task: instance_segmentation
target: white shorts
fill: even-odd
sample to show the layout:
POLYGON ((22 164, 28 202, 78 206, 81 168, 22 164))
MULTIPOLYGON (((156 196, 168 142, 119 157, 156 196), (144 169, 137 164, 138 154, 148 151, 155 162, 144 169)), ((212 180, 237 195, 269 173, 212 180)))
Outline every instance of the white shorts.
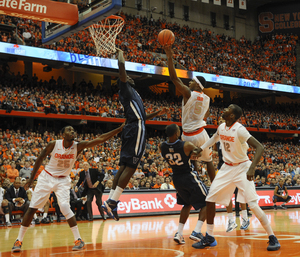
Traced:
POLYGON ((58 202, 61 206, 62 203, 70 203, 70 196, 71 180, 69 176, 62 178, 60 178, 54 177, 48 174, 43 170, 39 176, 38 179, 37 184, 32 194, 32 197, 30 203, 30 208, 38 209, 43 208, 49 198, 50 195, 52 191, 54 191, 57 197, 58 202))
MULTIPOLYGON (((192 142, 195 146, 200 147, 207 141, 210 139, 205 129, 200 133, 192 136, 189 136, 182 134, 182 140, 185 141, 192 142)), ((212 148, 210 147, 205 149, 204 149, 201 154, 201 157, 198 157, 197 160, 200 161, 208 162, 212 161, 212 148)))
POLYGON ((224 163, 217 174, 210 187, 208 196, 206 198, 206 202, 214 202, 223 205, 228 206, 230 202, 236 187, 238 188, 238 192, 237 201, 241 203, 247 203, 258 200, 258 196, 255 189, 254 181, 249 181, 247 178, 247 173, 250 166, 252 162, 248 161, 235 166, 230 166, 224 163))

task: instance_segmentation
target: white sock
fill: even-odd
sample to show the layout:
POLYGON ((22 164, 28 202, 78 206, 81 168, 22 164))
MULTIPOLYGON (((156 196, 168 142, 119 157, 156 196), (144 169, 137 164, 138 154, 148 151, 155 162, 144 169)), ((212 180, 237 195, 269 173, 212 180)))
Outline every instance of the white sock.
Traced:
POLYGON ((247 210, 242 210, 241 215, 242 213, 242 218, 246 220, 248 220, 248 217, 247 210))
POLYGON ((286 204, 286 203, 285 202, 280 205, 283 206, 286 204))
POLYGON ((114 189, 111 189, 109 194, 108 199, 112 199, 111 198, 113 195, 115 191, 114 189))
POLYGON ((228 213, 228 218, 230 222, 234 222, 234 219, 232 211, 231 213, 228 213))
POLYGON ((35 218, 33 219, 37 219, 37 214, 35 213, 33 217, 35 218))
POLYGON ((5 214, 5 218, 6 222, 9 222, 10 221, 9 216, 9 214, 5 214))
POLYGON ((109 199, 115 200, 113 201, 118 201, 124 189, 120 188, 122 187, 117 186, 114 192, 112 197, 109 199))
POLYGON ((178 233, 181 235, 183 235, 183 231, 184 225, 183 223, 179 223, 178 228, 178 233))
POLYGON ((70 227, 71 230, 74 236, 74 240, 79 240, 77 239, 81 238, 80 235, 77 224, 76 226, 70 227))
POLYGON ((21 225, 17 239, 18 240, 22 242, 25 234, 28 228, 28 227, 23 226, 21 225))
POLYGON ((47 218, 48 213, 43 213, 43 218, 47 218))
POLYGON ((213 236, 214 224, 207 224, 207 233, 211 236, 213 236))
POLYGON ((203 221, 199 220, 198 219, 196 226, 194 230, 196 233, 200 233, 203 225, 205 223, 203 221))

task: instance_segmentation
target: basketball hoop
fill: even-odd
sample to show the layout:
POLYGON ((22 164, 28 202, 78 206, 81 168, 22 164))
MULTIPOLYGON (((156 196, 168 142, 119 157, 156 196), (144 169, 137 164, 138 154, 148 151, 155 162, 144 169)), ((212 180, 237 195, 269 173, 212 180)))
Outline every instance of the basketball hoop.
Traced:
POLYGON ((117 36, 121 31, 123 27, 124 23, 124 19, 122 17, 114 15, 112 15, 97 23, 92 25, 89 28, 90 33, 96 46, 97 56, 102 56, 108 54, 115 53, 116 51, 115 41, 117 36))

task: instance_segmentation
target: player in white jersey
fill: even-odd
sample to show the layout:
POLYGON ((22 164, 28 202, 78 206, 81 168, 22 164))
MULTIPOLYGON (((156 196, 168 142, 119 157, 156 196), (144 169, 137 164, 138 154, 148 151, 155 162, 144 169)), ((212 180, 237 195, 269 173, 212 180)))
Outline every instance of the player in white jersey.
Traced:
POLYGON ((63 140, 59 140, 51 141, 42 151, 38 158, 37 158, 30 178, 24 187, 26 188, 31 185, 38 170, 44 159, 49 155, 51 155, 49 162, 39 176, 37 184, 33 192, 31 201, 27 212, 25 213, 19 233, 11 252, 19 252, 21 249, 23 238, 29 226, 36 211, 44 206, 52 191, 56 194, 61 212, 65 216, 74 236, 75 242, 74 251, 85 249, 85 245, 80 236, 75 216, 70 207, 70 194, 71 180, 69 175, 78 155, 86 148, 91 148, 106 141, 120 132, 125 124, 123 124, 116 129, 104 134, 93 140, 89 141, 74 142, 75 136, 76 134, 73 127, 69 126, 62 128, 62 134, 63 140))
MULTIPOLYGON (((189 86, 184 85, 180 78, 177 76, 172 57, 173 57, 173 53, 169 45, 164 48, 168 59, 168 67, 171 81, 173 82, 176 88, 183 97, 182 104, 182 127, 183 131, 182 136, 182 140, 192 142, 195 146, 199 147, 203 145, 209 138, 208 134, 204 128, 206 125, 204 118, 208 117, 209 113, 209 109, 210 99, 207 95, 202 92, 206 84, 206 81, 204 77, 198 76, 194 77, 189 83, 189 86)), ((214 166, 212 160, 212 148, 208 148, 203 150, 201 157, 197 158, 198 161, 204 161, 207 165, 207 172, 212 182, 215 176, 215 171, 214 166)), ((198 170, 198 167, 195 167, 195 170, 198 170)), ((194 164, 196 165, 196 161, 194 164)))
POLYGON ((236 187, 239 189, 238 197, 238 202, 247 203, 262 225, 268 234, 269 238, 269 244, 266 250, 273 251, 280 249, 280 245, 272 230, 269 222, 265 214, 257 203, 258 197, 255 190, 254 180, 255 168, 261 158, 263 151, 263 147, 247 130, 244 126, 236 121, 242 116, 242 109, 238 106, 233 104, 224 110, 222 117, 226 121, 218 127, 217 132, 200 148, 203 149, 215 144, 218 140, 222 145, 222 153, 224 163, 220 169, 211 185, 209 192, 206 198, 207 206, 207 231, 206 235, 200 242, 193 244, 193 248, 202 249, 209 246, 216 246, 217 242, 213 236, 215 209, 215 203, 221 204, 227 206, 236 187), (248 144, 256 149, 252 163, 249 159, 247 154, 248 144))

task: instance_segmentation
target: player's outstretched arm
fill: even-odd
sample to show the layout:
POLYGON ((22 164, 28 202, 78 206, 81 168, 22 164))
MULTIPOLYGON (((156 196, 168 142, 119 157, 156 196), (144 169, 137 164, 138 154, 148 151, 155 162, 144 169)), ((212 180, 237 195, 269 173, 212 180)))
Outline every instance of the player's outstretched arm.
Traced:
POLYGON ((201 146, 202 151, 203 150, 208 147, 212 146, 217 142, 219 141, 219 136, 217 132, 212 136, 212 137, 201 146))
POLYGON ((165 114, 167 112, 166 108, 162 108, 164 109, 161 109, 157 111, 152 113, 146 114, 146 120, 152 119, 153 118, 157 116, 165 114))
POLYGON ((118 56, 118 60, 119 74, 119 78, 123 83, 127 82, 127 75, 125 67, 125 61, 124 57, 123 52, 121 49, 117 48, 116 48, 118 56))
POLYGON ((174 84, 177 89, 180 93, 185 99, 186 102, 190 97, 191 95, 191 92, 189 88, 185 85, 184 84, 178 76, 177 76, 173 61, 173 51, 172 51, 170 46, 165 46, 164 49, 167 56, 168 62, 168 66, 170 78, 171 80, 174 84))
POLYGON ((36 174, 40 167, 43 162, 43 161, 53 150, 55 145, 55 141, 52 141, 48 143, 48 144, 42 151, 36 160, 32 171, 31 176, 27 182, 24 186, 25 189, 27 190, 34 180, 36 174))
POLYGON ((263 153, 264 149, 264 148, 260 142, 255 138, 252 135, 247 141, 248 144, 256 149, 255 152, 254 157, 252 161, 252 163, 247 173, 247 178, 249 181, 254 180, 255 168, 256 166, 259 162, 263 153))
POLYGON ((184 151, 186 155, 186 156, 190 156, 191 159, 198 157, 201 155, 202 149, 195 146, 193 143, 186 141, 184 144, 184 151))
POLYGON ((90 148, 100 144, 106 141, 111 138, 117 134, 122 131, 122 130, 125 125, 125 121, 121 126, 109 132, 103 134, 97 138, 93 140, 89 141, 83 141, 79 143, 78 144, 77 149, 78 155, 83 149, 87 148, 90 148))

